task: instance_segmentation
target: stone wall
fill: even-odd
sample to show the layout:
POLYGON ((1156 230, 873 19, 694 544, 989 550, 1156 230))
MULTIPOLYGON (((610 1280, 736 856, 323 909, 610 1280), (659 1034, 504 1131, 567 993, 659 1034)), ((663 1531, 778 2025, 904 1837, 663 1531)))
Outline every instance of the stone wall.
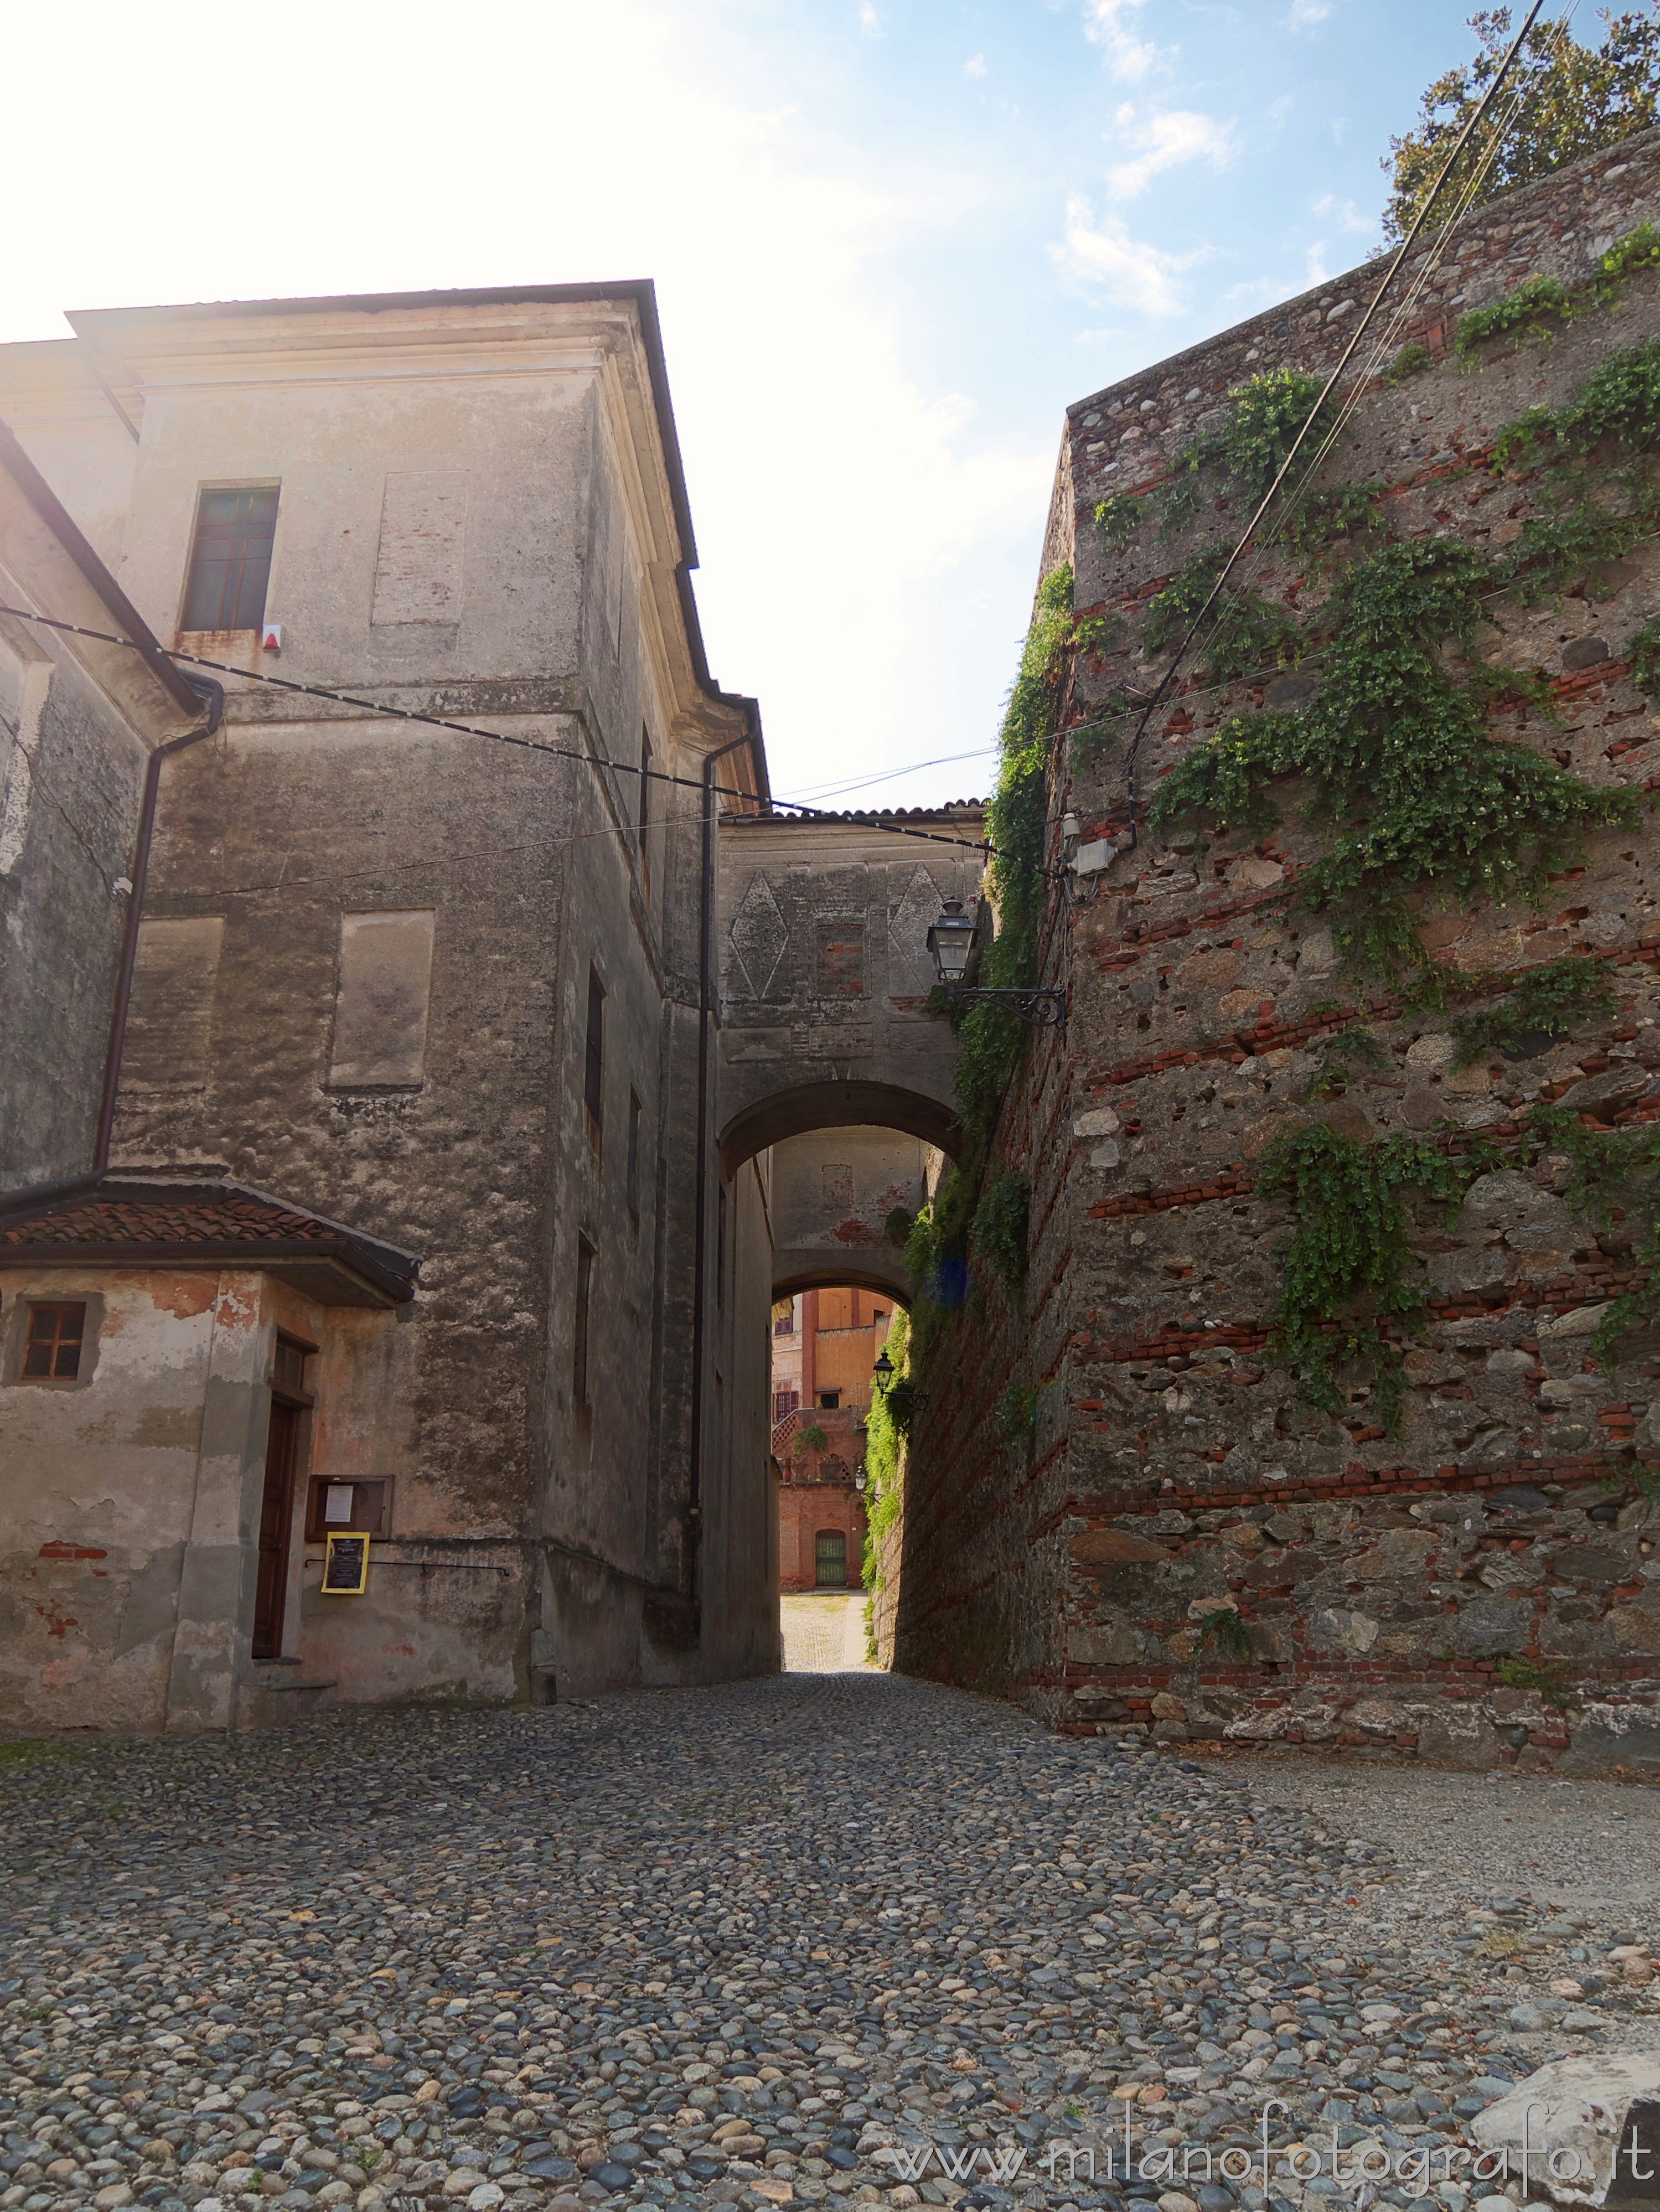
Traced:
MULTIPOLYGON (((1281 826, 1262 838, 1139 840, 1050 916, 1050 957, 1071 984, 1063 1072, 1035 1048, 1004 1112, 1000 1152, 1033 1166, 1033 1257, 1025 1315, 959 1321, 924 1366, 930 1401, 914 1436, 892 1646, 903 1667, 1014 1694, 1056 1725, 1227 1743, 1344 1741, 1457 1762, 1636 1767, 1659 1756, 1660 1650, 1642 1468, 1660 1463, 1660 1334, 1628 1334, 1609 1373, 1589 1356, 1601 1310, 1633 1277, 1633 1224, 1591 1221, 1564 1203, 1565 1161, 1526 1157, 1521 1134, 1530 1101, 1559 1099, 1609 1126, 1660 1115, 1660 848, 1651 830, 1598 833, 1537 903, 1451 911, 1414 895, 1421 939, 1434 959, 1479 982, 1583 951, 1607 965, 1618 1010, 1525 1060, 1487 1055, 1459 1072, 1446 1020, 1343 975, 1329 926, 1295 902, 1295 882, 1323 840, 1288 800, 1281 826), (1287 1214, 1256 1192, 1257 1161, 1277 1134, 1320 1117, 1359 1141, 1450 1123, 1485 1133, 1499 1154, 1450 1221, 1420 1208, 1412 1234, 1428 1307, 1406 1351, 1407 1408, 1395 1433, 1363 1368, 1340 1370, 1344 1412, 1335 1419, 1301 1401, 1269 1339, 1287 1214), (1310 1098, 1320 1042, 1359 1015, 1384 1053, 1333 1101, 1310 1098), (1025 1449, 1002 1443, 987 1415, 1005 1374, 1046 1389, 1025 1449)), ((1391 342, 1420 341, 1437 363, 1395 386, 1373 377, 1328 463, 1327 481, 1378 481, 1392 537, 1459 536, 1497 551, 1548 506, 1541 481, 1488 465, 1494 432, 1531 404, 1561 404, 1607 355, 1660 330, 1660 279, 1645 273, 1548 340, 1499 341, 1467 366, 1450 352, 1459 317, 1537 272, 1581 283, 1613 239, 1660 215, 1660 133, 1493 205, 1464 228, 1391 342)), ((1146 602, 1184 558, 1237 531, 1239 504, 1211 497, 1174 538, 1146 523, 1126 550, 1110 550, 1091 522, 1104 495, 1153 487, 1177 451, 1219 422, 1229 392, 1256 372, 1329 369, 1381 271, 1368 265, 1071 408, 1045 563, 1075 562, 1077 611, 1120 625, 1120 642, 1076 658, 1059 717, 1073 726, 1157 683, 1166 656, 1139 649, 1146 602)), ((1660 728, 1630 673, 1630 639, 1660 605, 1660 565, 1646 543, 1531 605, 1494 599, 1481 656, 1537 673, 1554 714, 1496 710, 1492 735, 1544 748, 1592 786, 1660 782, 1660 728)), ((1213 685, 1188 669, 1140 743, 1140 795, 1234 714, 1313 696, 1319 666, 1213 685)), ((1085 758, 1057 747, 1050 815, 1076 809, 1085 844, 1122 835, 1130 818, 1124 724, 1085 758)), ((1292 609, 1326 587, 1282 548, 1251 562, 1252 587, 1292 609)))
MULTIPOLYGON (((0 1193, 48 1185, 91 1169, 149 755, 205 722, 205 709, 177 678, 134 652, 76 639, 22 618, 0 617, 0 1193)), ((0 601, 64 622, 143 639, 144 633, 67 516, 54 527, 50 500, 25 457, 0 425, 0 601)))

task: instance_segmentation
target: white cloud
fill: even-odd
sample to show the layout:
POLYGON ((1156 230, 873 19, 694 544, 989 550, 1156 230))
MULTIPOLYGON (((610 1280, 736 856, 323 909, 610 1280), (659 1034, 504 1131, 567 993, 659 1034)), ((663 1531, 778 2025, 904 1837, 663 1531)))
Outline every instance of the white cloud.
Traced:
POLYGON ((1087 38, 1104 49, 1104 64, 1114 77, 1124 82, 1140 82, 1153 68, 1168 61, 1178 49, 1161 49, 1150 41, 1138 39, 1129 26, 1129 16, 1143 4, 1143 0, 1085 0, 1085 31, 1087 38))
POLYGON ((1231 125, 1219 123, 1201 112, 1173 110, 1154 114, 1138 123, 1134 120, 1134 111, 1121 108, 1116 120, 1128 132, 1137 149, 1133 158, 1110 168, 1108 180, 1115 198, 1132 198, 1142 193, 1155 173, 1196 160, 1208 160, 1214 169, 1222 167, 1239 150, 1231 125))
POLYGON ((1292 29, 1310 28, 1329 19, 1333 12, 1333 0, 1292 0, 1288 20, 1292 29))
POLYGON ((1324 282, 1331 273, 1326 264, 1324 240, 1314 242, 1307 250, 1306 261, 1306 283, 1310 287, 1324 282))
POLYGON ((983 54, 975 54, 964 65, 964 74, 972 78, 984 78, 988 74, 986 63, 983 54))
POLYGON ((1339 228, 1348 234, 1371 235, 1377 228, 1374 219, 1359 214, 1352 200, 1338 198, 1328 192, 1313 204, 1313 212, 1322 219, 1335 221, 1339 228))
POLYGON ((1148 315, 1161 316, 1177 312, 1183 303, 1173 280, 1199 256, 1177 257, 1131 236, 1123 220, 1108 212, 1097 220, 1090 200, 1080 193, 1067 198, 1064 241, 1049 248, 1051 260, 1064 278, 1082 291, 1100 295, 1115 305, 1137 309, 1148 315))
POLYGON ((868 37, 876 37, 881 34, 882 27, 875 8, 871 0, 862 0, 859 14, 859 26, 862 34, 868 37))
POLYGON ((1292 95, 1288 93, 1279 95, 1265 111, 1266 119, 1272 128, 1278 129, 1282 127, 1292 111, 1294 101, 1292 95))
MULTIPOLYGON (((544 0, 514 21, 516 68, 502 76, 499 40, 447 44, 438 0, 410 0, 404 38, 388 49, 377 10, 295 0, 275 46, 254 19, 226 20, 205 0, 178 0, 178 51, 140 71, 113 35, 90 38, 76 97, 88 139, 55 236, 42 231, 12 256, 0 302, 0 339, 61 335, 60 307, 654 275, 667 359, 702 564, 695 580, 712 665, 724 684, 761 697, 777 789, 824 779, 825 760, 849 775, 961 748, 988 728, 1017 654, 1054 467, 1055 424, 1031 434, 970 417, 984 397, 977 367, 956 371, 958 390, 914 365, 905 335, 912 302, 892 270, 896 254, 969 239, 1010 187, 994 162, 871 148, 836 134, 762 77, 741 93, 722 54, 710 52, 702 4, 670 11, 658 0, 544 0), (196 221, 177 222, 200 150, 140 125, 165 76, 192 112, 222 107, 228 86, 258 81, 301 132, 280 218, 252 255, 244 220, 198 198, 196 221), (459 121, 439 161, 350 129, 368 84, 402 112, 426 112, 442 92, 459 121), (812 522, 787 562, 778 556, 781 470, 811 485, 812 522), (802 605, 850 648, 845 689, 800 652, 802 605), (638 144, 619 170, 605 87, 626 82, 638 144), (964 624, 959 599, 965 582, 998 589, 1006 621, 964 624), (538 127, 546 84, 567 88, 556 171, 538 127), (341 224, 341 201, 380 210, 374 224, 341 224), (121 199, 133 227, 125 234, 100 214, 121 199), (331 70, 318 79, 308 58, 327 49, 331 70)), ((61 67, 61 31, 45 13, 28 17, 11 49, 21 82, 61 67)), ((41 167, 52 153, 51 103, 38 104, 27 131, 11 118, 13 157, 41 167)), ((952 768, 883 792, 903 803, 949 789, 970 771, 952 768)))

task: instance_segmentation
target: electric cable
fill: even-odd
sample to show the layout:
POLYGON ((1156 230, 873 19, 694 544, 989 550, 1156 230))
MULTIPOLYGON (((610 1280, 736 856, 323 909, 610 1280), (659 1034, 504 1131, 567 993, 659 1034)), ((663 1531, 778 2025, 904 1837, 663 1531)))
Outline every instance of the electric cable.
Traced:
POLYGON ((1467 122, 1456 145, 1330 374, 1317 401, 1299 430, 1251 518, 1214 579, 1207 599, 1189 624, 1151 699, 1146 703, 1130 745, 1127 766, 1127 795, 1130 809, 1130 849, 1138 843, 1136 769, 1140 742, 1148 724, 1235 568, 1260 527, 1320 413, 1336 388, 1385 296, 1450 178, 1455 165, 1497 94, 1500 91, 1523 41, 1543 7, 1543 0, 1531 0, 1529 12, 1503 63, 1467 122))
MULTIPOLYGON (((1371 355, 1291 493, 1286 506, 1286 519, 1293 513, 1346 428, 1378 368, 1408 325, 1414 308, 1444 258, 1459 226, 1471 210, 1505 137, 1525 104, 1530 88, 1523 86, 1512 96, 1507 110, 1495 127, 1479 161, 1462 187, 1461 201, 1448 221, 1436 230, 1433 244, 1415 271, 1407 291, 1390 313, 1389 319, 1375 342, 1371 355)), ((1573 0, 1566 14, 1553 25, 1559 46, 1565 43, 1580 0, 1573 0)), ((1258 541, 1253 574, 1258 575, 1275 541, 1258 541)), ((1210 628, 1197 643, 1201 653, 1219 628, 1224 616, 1219 605, 1210 628)), ((1134 773, 1141 732, 1138 730, 1128 765, 1131 801, 1134 809, 1134 773)), ((1325 404, 1344 362, 1341 362, 1308 420, 1311 422, 1325 404)), ((1462 137, 1436 188, 1455 166, 1464 141, 1462 137)), ((1206 606, 1219 601, 1221 586, 1228 572, 1225 566, 1206 606)), ((1192 629, 1178 648, 1177 660, 1195 646, 1195 641, 1192 629)), ((1372 304, 1375 308, 1393 274, 1393 267, 1372 304)), ((1260 508, 1247 533, 1248 539, 1256 528, 1263 510, 1260 508)), ((1242 556, 1247 539, 1242 539, 1235 552, 1235 559, 1242 556)), ((1479 118, 1479 109, 1467 127, 1465 137, 1479 118)), ((1205 619, 1205 607, 1195 619, 1195 628, 1205 619)), ((1420 216, 1426 216, 1434 192, 1420 216)), ((1134 817, 1132 811, 1131 835, 1134 843, 1134 817)), ((1263 505, 1275 495, 1272 485, 1263 505)), ((1295 443, 1285 466, 1295 457, 1295 443)), ((1410 242, 1410 234, 1402 248, 1402 254, 1410 242)), ((1502 79, 1489 88, 1488 97, 1502 79)), ((1395 266, 1398 267, 1402 256, 1397 252, 1395 266)), ((1505 66, 1514 57, 1514 46, 1505 66)), ((1523 36, 1529 27, 1524 24, 1523 36)))
MULTIPOLYGON (((168 659, 292 694, 357 708, 380 719, 392 719, 503 744, 525 750, 591 765, 603 763, 615 773, 721 796, 752 800, 757 795, 737 787, 704 784, 702 779, 677 775, 666 770, 631 768, 575 748, 558 745, 513 732, 504 732, 313 684, 240 668, 179 649, 158 647, 168 659)), ((0 615, 133 652, 149 650, 130 639, 1 603, 0 615)), ((952 837, 875 817, 867 825, 886 833, 978 851, 992 851, 985 842, 952 837)), ((795 801, 768 800, 769 807, 784 806, 806 819, 836 820, 838 816, 795 801)))

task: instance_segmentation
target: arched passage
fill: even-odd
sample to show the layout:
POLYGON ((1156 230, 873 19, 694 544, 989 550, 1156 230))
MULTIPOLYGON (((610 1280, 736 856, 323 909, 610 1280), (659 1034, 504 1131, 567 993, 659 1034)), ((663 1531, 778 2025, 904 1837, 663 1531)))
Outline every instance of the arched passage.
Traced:
POLYGON ((846 1286, 882 1294, 909 1310, 914 1290, 900 1250, 891 1245, 866 1250, 854 1257, 840 1257, 815 1248, 775 1247, 773 1290, 775 1302, 811 1291, 846 1286))
POLYGON ((722 1171, 728 1178, 756 1152, 810 1133, 870 1127, 900 1132, 955 1157, 962 1139, 953 1106, 937 1097, 879 1081, 830 1079, 781 1088, 745 1106, 727 1121, 719 1139, 722 1171))

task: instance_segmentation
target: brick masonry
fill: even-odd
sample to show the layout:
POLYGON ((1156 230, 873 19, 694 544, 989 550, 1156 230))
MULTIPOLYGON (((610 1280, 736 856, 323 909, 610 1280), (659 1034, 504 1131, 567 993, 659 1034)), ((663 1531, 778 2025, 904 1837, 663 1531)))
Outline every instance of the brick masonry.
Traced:
MULTIPOLYGON (((1619 1007, 1535 1059, 1456 1067, 1445 1022, 1345 981, 1326 925, 1296 902, 1296 879, 1323 848, 1288 799, 1273 836, 1122 851, 1085 902, 1050 911, 1043 979, 1069 987, 1067 1030, 1036 1036, 1006 1104, 998 1150, 1033 1178, 1031 1272, 1018 1307, 987 1285, 933 1342, 877 1620, 885 1650, 903 1668, 1017 1698, 1055 1726, 1233 1747, 1312 1743, 1458 1764, 1641 1771, 1660 1762, 1660 1518, 1640 1485, 1660 1464, 1660 1330, 1628 1334, 1611 1374, 1589 1356, 1602 1307, 1633 1280, 1634 1222, 1593 1223, 1565 1204, 1566 1162, 1527 1159, 1518 1139, 1532 1101, 1559 1100, 1603 1127, 1660 1115, 1660 847, 1652 830, 1598 834, 1541 903, 1456 912, 1416 899, 1422 939, 1436 959, 1500 991, 1517 972, 1579 951, 1608 963, 1619 1007), (1364 1370, 1341 1373, 1346 1409, 1336 1420, 1301 1403, 1270 1342, 1286 1212, 1257 1195, 1256 1163, 1277 1133, 1318 1116, 1360 1140, 1452 1122, 1486 1133, 1505 1156, 1450 1221, 1426 1208, 1414 1234, 1428 1310, 1405 1352, 1409 1398, 1399 1434, 1388 1435, 1364 1370), (1358 1015, 1383 1045, 1388 1062, 1329 1102, 1307 1097, 1321 1038, 1358 1015), (1032 1432, 1006 1442, 996 1410, 1011 1382, 1042 1390, 1032 1432)), ((1458 534, 1493 550, 1513 542, 1543 497, 1539 482, 1487 465, 1496 431, 1529 406, 1565 401, 1605 356, 1660 330, 1660 278, 1645 274, 1548 343, 1496 343, 1470 368, 1450 352, 1459 318, 1538 273, 1582 283, 1612 240, 1660 216, 1660 131, 1494 204, 1453 240, 1389 341, 1426 344, 1437 365, 1395 386, 1371 379, 1329 461, 1328 481, 1380 481, 1393 535, 1458 534)), ((1152 691, 1164 663, 1137 650, 1145 604, 1188 555, 1231 537, 1243 519, 1212 489, 1193 525, 1169 539, 1146 523, 1126 552, 1105 551, 1091 520, 1104 495, 1147 489, 1253 373, 1329 370, 1382 273, 1375 264, 1340 277, 1068 409, 1043 565, 1073 562, 1077 611, 1120 617, 1123 644, 1073 664, 1061 722, 1092 721, 1114 694, 1152 691)), ((1655 551, 1650 544, 1535 606, 1495 599, 1481 656, 1535 672, 1553 687, 1556 722, 1497 700, 1492 736, 1545 748, 1591 785, 1660 788, 1660 720, 1630 678, 1630 639, 1657 610, 1655 551)), ((1140 794, 1235 714, 1311 696, 1317 663, 1217 687, 1186 672, 1140 746, 1140 794)), ((1126 825, 1130 796, 1122 734, 1079 769, 1056 746, 1050 819, 1074 809, 1089 842, 1126 825)), ((1249 581, 1288 606, 1320 587, 1282 548, 1256 559, 1249 581)))

